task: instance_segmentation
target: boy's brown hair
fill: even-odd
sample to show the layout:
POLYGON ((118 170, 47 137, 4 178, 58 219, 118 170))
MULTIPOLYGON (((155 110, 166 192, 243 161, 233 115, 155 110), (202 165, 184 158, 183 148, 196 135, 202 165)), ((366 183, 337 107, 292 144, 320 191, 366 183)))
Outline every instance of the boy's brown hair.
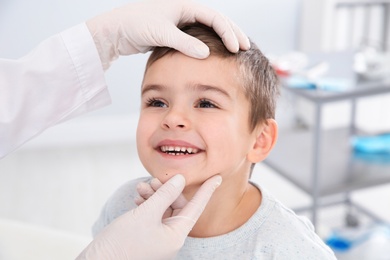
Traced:
MULTIPOLYGON (((210 48, 210 56, 216 56, 225 59, 231 59, 235 61, 239 70, 238 74, 243 87, 244 93, 250 104, 250 110, 249 121, 250 129, 253 131, 258 124, 267 122, 266 120, 275 118, 276 99, 279 93, 279 84, 277 76, 268 59, 262 53, 256 45, 251 40, 251 46, 249 50, 245 51, 240 50, 238 53, 232 53, 226 48, 218 34, 211 28, 199 23, 194 23, 181 28, 182 31, 204 42, 210 48)), ((155 47, 152 52, 147 62, 145 72, 155 62, 159 59, 167 55, 177 52, 177 50, 166 47, 155 47)))

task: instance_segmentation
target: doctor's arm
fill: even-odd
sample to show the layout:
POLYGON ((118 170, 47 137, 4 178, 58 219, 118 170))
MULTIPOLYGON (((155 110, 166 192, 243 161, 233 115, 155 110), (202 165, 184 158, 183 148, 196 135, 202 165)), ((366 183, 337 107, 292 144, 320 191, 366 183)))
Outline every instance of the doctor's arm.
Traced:
POLYGON ((86 24, 81 24, 52 37, 42 42, 26 56, 16 60, 0 59, 0 159, 30 139, 52 126, 73 117, 101 107, 110 104, 110 99, 105 82, 104 74, 98 54, 86 24))
POLYGON ((46 129, 58 123, 107 105, 111 102, 104 77, 104 72, 119 55, 127 55, 146 52, 154 46, 166 46, 175 48, 184 53, 195 58, 206 58, 209 54, 208 47, 200 41, 181 32, 176 26, 197 21, 212 27, 220 35, 228 49, 233 52, 237 52, 239 48, 248 50, 249 46, 248 38, 241 32, 239 28, 223 15, 213 10, 188 0, 147 0, 142 2, 132 3, 95 17, 84 23, 69 29, 44 41, 27 55, 17 60, 0 59, 0 159, 46 129))

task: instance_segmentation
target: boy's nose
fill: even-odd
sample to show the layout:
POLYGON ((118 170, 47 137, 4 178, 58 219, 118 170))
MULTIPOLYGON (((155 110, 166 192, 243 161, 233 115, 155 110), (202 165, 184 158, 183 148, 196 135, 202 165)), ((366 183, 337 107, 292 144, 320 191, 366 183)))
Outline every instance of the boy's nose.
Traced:
POLYGON ((162 123, 162 127, 165 129, 172 129, 170 130, 177 129, 182 129, 184 130, 189 128, 190 124, 188 117, 188 116, 184 110, 175 109, 171 109, 166 115, 163 120, 162 123))
MULTIPOLYGON (((169 129, 176 127, 174 126, 176 125, 172 125, 165 123, 163 124, 164 128, 169 129)), ((175 126, 178 128, 183 128, 187 127, 183 124, 179 124, 175 126)))

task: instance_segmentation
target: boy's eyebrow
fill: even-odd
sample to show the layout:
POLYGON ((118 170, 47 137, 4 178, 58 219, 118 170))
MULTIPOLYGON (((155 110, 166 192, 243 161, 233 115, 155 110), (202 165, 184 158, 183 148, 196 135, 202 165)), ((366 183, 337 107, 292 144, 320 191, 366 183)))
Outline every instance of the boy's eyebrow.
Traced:
POLYGON ((218 93, 223 95, 227 97, 227 98, 231 98, 231 97, 228 92, 221 88, 214 86, 207 85, 201 84, 196 84, 191 87, 197 90, 206 91, 210 91, 218 93))
POLYGON ((160 91, 165 88, 164 86, 155 84, 148 84, 150 85, 146 85, 142 88, 141 95, 145 95, 143 94, 149 91, 155 90, 156 91, 160 91))
MULTIPOLYGON (((221 88, 214 86, 207 85, 201 84, 195 84, 190 86, 190 89, 199 91, 210 91, 218 93, 223 95, 227 97, 227 98, 231 98, 231 97, 228 92, 221 88)), ((165 86, 156 84, 150 84, 144 86, 141 92, 141 95, 144 95, 146 92, 151 91, 161 91, 166 88, 165 86)))

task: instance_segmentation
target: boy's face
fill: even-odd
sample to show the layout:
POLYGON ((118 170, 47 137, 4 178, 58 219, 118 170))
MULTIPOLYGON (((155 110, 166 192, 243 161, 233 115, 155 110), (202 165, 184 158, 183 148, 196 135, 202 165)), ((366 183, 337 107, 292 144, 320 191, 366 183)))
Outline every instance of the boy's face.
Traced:
POLYGON ((142 89, 142 104, 137 132, 137 146, 140 159, 149 173, 163 182, 179 173, 184 175, 188 184, 197 186, 213 175, 221 174, 224 179, 239 176, 244 177, 248 171, 251 163, 246 158, 247 153, 253 146, 255 142, 255 136, 249 129, 249 102, 245 97, 239 81, 237 66, 233 61, 212 56, 204 60, 190 58, 180 53, 175 53, 171 55, 167 55, 153 63, 145 74, 142 89))

